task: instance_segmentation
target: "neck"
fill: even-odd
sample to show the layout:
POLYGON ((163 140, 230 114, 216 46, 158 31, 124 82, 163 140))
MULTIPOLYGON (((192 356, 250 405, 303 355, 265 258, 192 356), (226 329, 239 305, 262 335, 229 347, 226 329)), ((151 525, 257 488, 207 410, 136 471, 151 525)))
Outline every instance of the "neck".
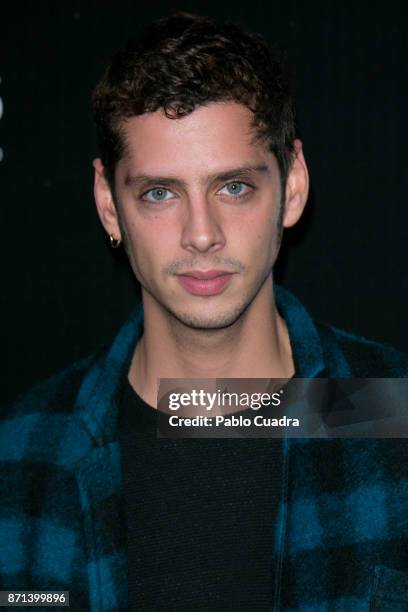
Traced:
POLYGON ((197 330, 183 324, 170 315, 149 295, 143 294, 144 318, 144 333, 136 347, 129 373, 129 381, 138 394, 149 404, 156 407, 157 403, 158 379, 163 378, 290 378, 294 372, 289 336, 285 323, 277 311, 273 294, 272 277, 269 277, 251 304, 235 323, 227 328, 215 330, 197 330))

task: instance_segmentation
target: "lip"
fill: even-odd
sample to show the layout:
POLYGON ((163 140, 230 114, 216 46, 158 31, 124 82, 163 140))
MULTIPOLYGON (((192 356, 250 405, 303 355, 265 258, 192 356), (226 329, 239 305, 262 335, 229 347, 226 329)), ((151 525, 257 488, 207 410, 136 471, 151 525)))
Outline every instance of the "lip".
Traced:
POLYGON ((227 274, 231 274, 231 272, 224 270, 220 270, 210 269, 212 270, 203 271, 195 270, 187 272, 179 276, 189 276, 194 278, 206 280, 210 280, 219 276, 223 276, 227 274))
POLYGON ((207 271, 190 271, 184 274, 178 275, 179 282, 185 290, 194 295, 199 295, 206 296, 217 295, 224 291, 230 283, 232 279, 233 273, 222 270, 209 270, 207 271))

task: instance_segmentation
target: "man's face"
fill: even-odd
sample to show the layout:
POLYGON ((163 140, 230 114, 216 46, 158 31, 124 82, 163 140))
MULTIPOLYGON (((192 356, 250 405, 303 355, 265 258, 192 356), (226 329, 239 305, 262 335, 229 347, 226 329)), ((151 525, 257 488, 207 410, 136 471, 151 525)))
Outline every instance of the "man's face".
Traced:
POLYGON ((198 329, 219 329, 233 324, 257 298, 271 276, 279 245, 279 220, 281 200, 280 176, 276 159, 263 142, 256 140, 250 111, 239 103, 210 103, 179 119, 170 119, 161 111, 131 118, 123 126, 127 152, 117 165, 115 177, 115 199, 122 238, 125 242, 133 270, 142 287, 145 299, 187 326, 198 329))

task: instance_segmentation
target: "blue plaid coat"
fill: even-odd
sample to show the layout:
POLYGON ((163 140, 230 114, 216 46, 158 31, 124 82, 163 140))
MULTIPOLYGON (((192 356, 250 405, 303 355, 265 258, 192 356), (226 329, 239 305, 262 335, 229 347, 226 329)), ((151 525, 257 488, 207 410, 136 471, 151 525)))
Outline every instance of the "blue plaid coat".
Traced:
MULTIPOLYGON (((129 367, 134 348, 143 328, 143 314, 140 307, 120 331, 110 348, 81 361, 33 390, 2 414, 0 426, 0 590, 70 590, 71 609, 96 612, 127 610, 127 565, 120 457, 117 433, 118 398, 129 367)), ((271 611, 332 612, 400 612, 408 610, 408 446, 405 440, 349 439, 323 440, 289 439, 284 444, 280 509, 276 527, 275 553, 278 569, 271 611)), ((408 360, 396 351, 327 326, 316 325, 300 303, 289 292, 276 288, 276 302, 289 328, 297 377, 407 377, 408 360)))

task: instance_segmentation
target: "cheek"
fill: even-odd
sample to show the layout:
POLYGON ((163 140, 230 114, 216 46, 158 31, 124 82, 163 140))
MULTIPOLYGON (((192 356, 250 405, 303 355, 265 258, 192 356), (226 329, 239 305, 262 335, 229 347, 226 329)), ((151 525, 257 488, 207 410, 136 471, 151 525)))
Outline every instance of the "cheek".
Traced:
POLYGON ((238 243, 246 250, 255 252, 257 257, 264 259, 269 259, 271 253, 273 254, 277 239, 277 216, 272 210, 267 210, 263 215, 249 215, 239 223, 236 230, 238 243))
POLYGON ((127 223, 127 234, 132 256, 132 266, 139 275, 144 276, 152 270, 160 269, 167 260, 171 254, 170 238, 172 233, 168 225, 160 223, 158 219, 152 219, 148 223, 141 221, 127 223))

